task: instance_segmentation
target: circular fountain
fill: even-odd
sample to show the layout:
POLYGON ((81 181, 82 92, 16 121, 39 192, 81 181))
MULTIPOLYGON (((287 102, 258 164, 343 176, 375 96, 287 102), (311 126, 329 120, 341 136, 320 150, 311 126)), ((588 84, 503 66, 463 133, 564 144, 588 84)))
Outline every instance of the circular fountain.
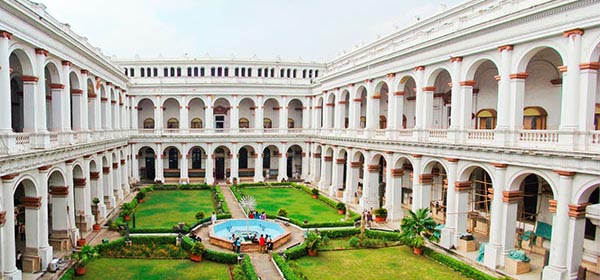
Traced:
POLYGON ((230 249, 232 248, 232 235, 242 238, 242 247, 241 251, 246 252, 251 252, 258 251, 259 247, 257 243, 252 242, 251 237, 256 236, 257 240, 260 235, 270 236, 273 242, 274 249, 279 247, 291 239, 291 233, 287 231, 279 224, 271 221, 254 219, 232 219, 213 225, 209 227, 209 235, 210 243, 223 248, 230 249))

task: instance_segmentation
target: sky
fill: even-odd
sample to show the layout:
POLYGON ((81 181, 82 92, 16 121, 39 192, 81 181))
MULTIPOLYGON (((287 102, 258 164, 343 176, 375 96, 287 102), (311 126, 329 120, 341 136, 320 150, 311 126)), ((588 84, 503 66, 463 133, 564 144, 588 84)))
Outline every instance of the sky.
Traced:
POLYGON ((464 0, 303 0, 153 0, 104 0, 100 1, 68 0, 36 0, 45 5, 49 13, 58 20, 69 24, 76 33, 87 38, 90 43, 101 48, 104 54, 122 59, 137 58, 153 58, 208 57, 218 59, 241 59, 282 60, 312 62, 327 62, 362 45, 366 44, 417 22, 417 18, 424 19, 459 4, 464 0))

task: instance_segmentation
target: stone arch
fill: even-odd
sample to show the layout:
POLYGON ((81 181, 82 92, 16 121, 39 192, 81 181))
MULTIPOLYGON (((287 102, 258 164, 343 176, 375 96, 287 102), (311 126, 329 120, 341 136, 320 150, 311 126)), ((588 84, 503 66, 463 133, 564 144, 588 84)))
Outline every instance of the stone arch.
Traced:
POLYGON ((469 62, 468 64, 464 65, 466 70, 463 77, 461 77, 461 81, 470 80, 475 80, 475 74, 479 67, 483 64, 487 62, 491 63, 496 69, 499 69, 498 65, 499 65, 497 58, 490 55, 481 55, 469 62))
POLYGON ((573 204, 581 204, 586 203, 589 199, 590 195, 597 189, 600 188, 600 179, 596 178, 593 179, 588 181, 584 183, 583 186, 576 191, 573 196, 574 200, 573 199, 573 204))
POLYGON ((169 97, 164 100, 162 104, 163 114, 163 127, 169 129, 178 129, 180 126, 179 120, 180 116, 180 103, 178 99, 174 97, 169 97))
POLYGON ((557 183, 551 178, 555 175, 553 173, 551 177, 546 171, 540 170, 524 169, 512 174, 507 180, 510 191, 515 191, 520 189, 522 183, 527 176, 531 175, 535 175, 541 178, 546 181, 549 185, 552 191, 553 197, 556 197, 558 194, 557 183))
MULTIPOLYGON (((566 56, 562 55, 567 53, 565 47, 558 43, 548 40, 541 41, 537 41, 535 45, 523 46, 525 47, 521 49, 512 57, 517 58, 512 61, 517 61, 517 63, 513 64, 514 69, 511 69, 511 73, 520 73, 525 72, 528 65, 534 56, 545 49, 551 49, 559 55, 561 61, 565 61, 565 57, 566 56)), ((517 50, 514 51, 517 52, 517 50)))
MULTIPOLYGON (((17 43, 10 46, 9 49, 9 60, 12 55, 16 58, 19 63, 19 68, 13 68, 13 75, 20 75, 35 76, 34 72, 32 55, 26 50, 26 47, 17 43)), ((42 73, 37 73, 39 79, 44 74, 42 73)))
POLYGON ((24 192, 25 196, 30 197, 38 197, 43 195, 39 193, 37 181, 35 177, 30 175, 31 174, 24 174, 17 178, 13 186, 13 196, 14 196, 18 186, 21 184, 25 187, 24 192))

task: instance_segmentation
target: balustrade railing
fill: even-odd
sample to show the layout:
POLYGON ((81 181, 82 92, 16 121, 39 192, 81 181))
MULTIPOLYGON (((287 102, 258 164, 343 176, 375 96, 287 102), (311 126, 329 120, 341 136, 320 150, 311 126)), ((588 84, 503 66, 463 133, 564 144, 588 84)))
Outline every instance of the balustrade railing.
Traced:
POLYGON ((446 129, 428 129, 428 137, 431 138, 446 139, 448 136, 448 130, 446 129))
POLYGON ((559 131, 553 130, 523 130, 519 132, 519 140, 523 142, 549 143, 558 143, 559 137, 559 131))
POLYGON ((30 144, 30 138, 31 134, 29 133, 18 133, 20 134, 16 134, 16 144, 19 145, 26 145, 30 144))

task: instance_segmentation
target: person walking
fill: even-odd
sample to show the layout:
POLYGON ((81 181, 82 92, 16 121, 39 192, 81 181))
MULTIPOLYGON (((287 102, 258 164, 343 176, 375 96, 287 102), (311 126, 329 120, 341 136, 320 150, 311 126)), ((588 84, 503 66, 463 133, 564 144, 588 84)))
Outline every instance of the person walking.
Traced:
POLYGON ((259 240, 259 253, 265 253, 265 241, 266 241, 264 236, 262 233, 259 240))
POLYGON ((232 234, 231 238, 232 242, 232 249, 233 253, 236 253, 237 250, 236 245, 236 240, 237 242, 235 235, 236 234, 232 234))
POLYGON ((211 221, 213 226, 215 224, 217 220, 217 216, 215 212, 213 210, 211 217, 211 221))
POLYGON ((272 257, 273 243, 271 238, 268 234, 267 236, 266 245, 267 252, 269 256, 269 261, 270 261, 272 257))
POLYGON ((239 237, 237 237, 235 242, 237 250, 238 255, 239 254, 241 250, 241 241, 239 237))

